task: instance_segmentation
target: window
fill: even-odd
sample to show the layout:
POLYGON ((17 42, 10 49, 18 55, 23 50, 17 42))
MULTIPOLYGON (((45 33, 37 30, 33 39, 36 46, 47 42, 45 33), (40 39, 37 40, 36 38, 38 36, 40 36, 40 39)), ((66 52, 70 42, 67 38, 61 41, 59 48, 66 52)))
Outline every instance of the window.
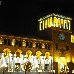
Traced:
POLYGON ((34 41, 32 44, 33 49, 34 48, 36 47, 36 43, 34 41))
POLYGON ((32 48, 32 42, 29 42, 29 48, 32 48))
POLYGON ((45 49, 47 49, 47 44, 45 44, 45 49))
POLYGON ((3 44, 3 39, 1 37, 0 42, 0 44, 3 44))
POLYGON ((16 40, 15 43, 16 46, 18 46, 18 40, 16 40))
POLYGON ((39 44, 37 42, 36 44, 36 48, 39 48, 39 44))
POLYGON ((63 29, 63 24, 61 24, 61 28, 63 29))
POLYGON ((7 39, 4 39, 4 45, 7 45, 8 43, 7 39))
POLYGON ((15 44, 15 39, 12 39, 11 45, 14 46, 15 44))
POLYGON ((29 42, 27 41, 26 43, 26 47, 28 47, 29 46, 29 42))
POLYGON ((9 38, 8 40, 8 44, 10 47, 11 43, 11 40, 9 38))
POLYGON ((41 43, 39 43, 39 49, 41 49, 41 43))
POLYGON ((45 44, 43 42, 42 44, 42 48, 45 48, 45 44))
POLYGON ((48 50, 50 50, 50 46, 51 45, 47 44, 48 46, 48 50))
POLYGON ((22 42, 20 40, 19 42, 19 46, 21 47, 22 46, 22 42))
POLYGON ((26 46, 26 41, 24 40, 23 39, 22 46, 26 46))

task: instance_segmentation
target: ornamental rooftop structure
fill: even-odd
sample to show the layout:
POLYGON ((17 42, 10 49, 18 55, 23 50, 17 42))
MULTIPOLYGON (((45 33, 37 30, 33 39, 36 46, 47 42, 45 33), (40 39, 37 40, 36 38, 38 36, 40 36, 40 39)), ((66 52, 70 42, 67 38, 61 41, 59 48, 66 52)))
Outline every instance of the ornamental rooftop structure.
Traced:
POLYGON ((50 14, 41 18, 37 21, 39 21, 39 30, 43 30, 47 28, 54 27, 63 28, 64 29, 71 30, 71 22, 72 18, 64 16, 57 14, 51 13, 53 14, 50 14))

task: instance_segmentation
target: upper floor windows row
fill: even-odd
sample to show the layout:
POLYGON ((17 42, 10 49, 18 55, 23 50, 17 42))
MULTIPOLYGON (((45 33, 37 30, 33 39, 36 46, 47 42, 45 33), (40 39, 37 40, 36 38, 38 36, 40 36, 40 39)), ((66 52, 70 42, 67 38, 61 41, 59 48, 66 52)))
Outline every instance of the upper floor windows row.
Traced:
POLYGON ((25 47, 32 48, 36 48, 45 49, 43 48, 48 49, 50 49, 50 44, 45 42, 32 41, 30 40, 31 41, 27 40, 23 40, 11 39, 6 39, 8 38, 2 39, 1 37, 0 42, 0 44, 2 44, 10 46, 14 46, 25 47))

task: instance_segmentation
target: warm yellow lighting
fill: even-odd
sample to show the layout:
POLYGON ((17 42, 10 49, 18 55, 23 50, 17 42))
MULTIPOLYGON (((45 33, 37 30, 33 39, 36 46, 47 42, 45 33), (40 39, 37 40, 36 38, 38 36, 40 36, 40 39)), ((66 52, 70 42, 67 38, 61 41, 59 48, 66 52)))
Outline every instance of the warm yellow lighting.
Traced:
POLYGON ((26 53, 26 57, 29 58, 31 58, 32 54, 32 53, 29 49, 26 53))
POLYGON ((60 19, 60 18, 58 18, 58 27, 60 27, 60 22, 61 24, 60 19))
POLYGON ((57 55, 54 59, 55 62, 58 62, 59 58, 57 55))
POLYGON ((43 42, 42 44, 42 48, 45 48, 45 44, 43 42))
POLYGON ((25 47, 26 46, 26 42, 27 41, 23 40, 22 45, 23 46, 25 47))
POLYGON ((49 15, 48 15, 39 19, 38 22, 39 20, 39 30, 43 30, 49 27, 53 27, 51 26, 56 27, 60 27, 61 28, 70 30, 70 23, 72 19, 61 15, 55 14, 54 13, 49 15))
POLYGON ((65 55, 67 63, 70 62, 71 62, 71 56, 70 52, 67 52, 65 55))
POLYGON ((53 26, 52 23, 52 17, 50 17, 50 27, 53 26))
POLYGON ((54 27, 58 27, 58 23, 57 25, 58 22, 56 17, 54 17, 54 27))
POLYGON ((45 27, 46 29, 48 24, 47 23, 47 18, 45 21, 45 27))
POLYGON ((49 28, 50 26, 50 18, 48 18, 48 24, 47 22, 49 28))
POLYGON ((41 51, 37 51, 36 53, 37 59, 40 59, 41 53, 42 55, 41 51))
POLYGON ((2 36, 0 39, 0 44, 4 43, 3 42, 2 36))
POLYGON ((66 58, 67 62, 71 62, 71 57, 68 57, 66 58))
POLYGON ((3 51, 4 53, 4 57, 8 56, 9 58, 11 51, 9 48, 5 48, 3 51))
POLYGON ((72 63, 74 63, 74 57, 72 57, 72 63))
POLYGON ((33 43, 33 47, 36 47, 36 43, 34 41, 33 43))
POLYGON ((48 60, 50 57, 50 53, 48 52, 46 52, 45 55, 48 60))
POLYGON ((62 19, 61 20, 60 28, 63 28, 64 26, 63 22, 65 21, 62 19))
POLYGON ((12 39, 11 45, 14 46, 15 44, 15 39, 12 39))
POLYGON ((74 43, 74 35, 71 35, 71 43, 74 43))
POLYGON ((66 58, 64 57, 60 57, 58 61, 59 64, 63 64, 66 65, 67 63, 66 58))
POLYGON ((42 26, 41 28, 42 24, 42 21, 40 21, 39 24, 39 29, 42 30, 42 26))
POLYGON ((16 57, 20 57, 22 52, 20 49, 17 49, 16 53, 15 51, 16 57))

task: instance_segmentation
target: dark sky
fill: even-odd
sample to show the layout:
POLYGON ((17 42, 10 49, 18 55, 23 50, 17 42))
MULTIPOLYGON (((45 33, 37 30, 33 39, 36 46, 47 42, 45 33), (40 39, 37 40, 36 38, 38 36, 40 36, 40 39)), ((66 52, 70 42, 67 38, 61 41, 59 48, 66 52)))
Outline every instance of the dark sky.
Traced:
POLYGON ((72 23, 72 31, 74 28, 73 24, 74 20, 74 2, 67 0, 68 1, 64 0, 38 0, 40 1, 36 0, 32 1, 33 0, 26 0, 28 1, 24 0, 2 0, 2 4, 0 6, 0 34, 4 34, 19 35, 37 35, 38 31, 38 20, 39 18, 51 13, 56 13, 71 17, 73 18, 72 23))

